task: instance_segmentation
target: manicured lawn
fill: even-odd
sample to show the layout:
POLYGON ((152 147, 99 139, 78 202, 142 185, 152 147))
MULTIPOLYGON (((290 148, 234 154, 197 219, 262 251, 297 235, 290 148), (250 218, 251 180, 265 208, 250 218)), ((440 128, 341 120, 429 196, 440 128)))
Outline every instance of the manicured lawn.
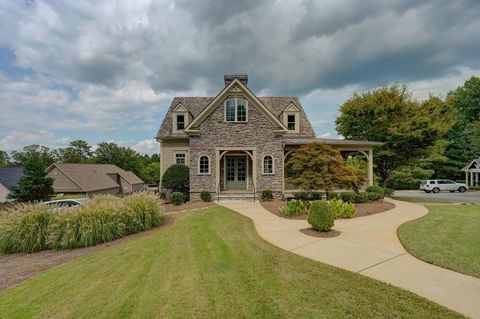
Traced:
POLYGON ((411 221, 400 226, 397 231, 399 238, 403 244, 410 253, 418 258, 430 263, 459 272, 478 277, 480 277, 480 206, 476 205, 438 205, 427 205, 430 211, 427 215, 419 219, 411 221))
POLYGON ((69 262, 40 274, 15 287, 0 293, 0 315, 5 318, 190 318, 361 318, 452 318, 461 316, 411 293, 365 277, 300 257, 275 247, 262 240, 255 231, 251 220, 218 206, 202 211, 178 214, 176 223, 140 237, 69 262))

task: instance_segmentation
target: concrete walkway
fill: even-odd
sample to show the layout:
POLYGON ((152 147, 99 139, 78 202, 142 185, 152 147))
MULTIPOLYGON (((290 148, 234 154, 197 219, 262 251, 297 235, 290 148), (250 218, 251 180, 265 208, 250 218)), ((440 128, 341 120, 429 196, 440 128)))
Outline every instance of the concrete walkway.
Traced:
POLYGON ((338 237, 328 238, 321 238, 313 237, 303 234, 298 230, 309 227, 308 223, 303 220, 290 220, 279 217, 267 211, 257 202, 221 202, 222 205, 252 219, 259 235, 267 241, 281 248, 302 256, 374 278, 411 291, 419 295, 473 318, 480 318, 480 279, 438 267, 419 260, 407 253, 401 244, 396 234, 397 227, 406 222, 424 216, 428 211, 424 206, 400 201, 389 200, 397 206, 393 209, 383 213, 351 219, 336 220, 334 228, 342 233, 338 237))

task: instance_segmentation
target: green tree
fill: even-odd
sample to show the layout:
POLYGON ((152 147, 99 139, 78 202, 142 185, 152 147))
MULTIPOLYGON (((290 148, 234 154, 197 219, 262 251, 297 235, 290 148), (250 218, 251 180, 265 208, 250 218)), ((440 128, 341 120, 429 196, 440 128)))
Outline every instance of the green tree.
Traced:
POLYGON ((286 165, 292 169, 293 173, 292 177, 287 177, 287 182, 305 190, 325 190, 328 195, 333 190, 337 188, 358 190, 359 187, 365 182, 365 178, 353 167, 347 164, 341 155, 340 152, 329 146, 321 143, 313 143, 300 147, 297 151, 293 152, 287 161, 286 165))
POLYGON ((0 150, 0 167, 9 165, 10 157, 9 159, 8 153, 2 150, 0 150))
POLYGON ((11 154, 14 161, 16 165, 25 167, 29 162, 36 161, 39 166, 44 170, 53 163, 55 162, 55 157, 52 152, 48 147, 41 145, 34 144, 23 147, 23 151, 12 151, 11 154))
POLYGON ((58 151, 58 161, 65 163, 86 163, 92 159, 93 153, 90 145, 86 141, 82 140, 77 140, 70 142, 69 146, 65 148, 60 148, 58 151))
POLYGON ((95 155, 94 162, 101 164, 112 164, 117 166, 125 170, 134 172, 138 176, 142 176, 143 160, 141 155, 129 147, 123 147, 111 142, 100 142, 98 146, 94 153, 95 155))
POLYGON ((158 162, 152 162, 147 165, 143 167, 141 176, 142 180, 148 184, 154 185, 158 185, 160 180, 160 163, 158 162))
POLYGON ((386 185, 392 171, 414 159, 424 156, 428 156, 428 148, 433 145, 442 135, 446 131, 444 127, 446 124, 445 120, 448 116, 448 109, 440 98, 432 97, 426 103, 422 104, 413 99, 406 86, 395 85, 385 86, 359 94, 355 94, 340 107, 340 115, 336 121, 337 131, 348 139, 379 141, 385 143, 375 148, 374 162, 381 179, 383 185, 386 185))
POLYGON ((52 185, 53 185, 53 179, 46 176, 45 167, 45 162, 42 161, 42 152, 34 153, 29 157, 27 161, 23 162, 24 171, 24 175, 21 177, 17 186, 12 188, 12 192, 7 197, 19 202, 38 201, 47 201, 54 192, 52 185))

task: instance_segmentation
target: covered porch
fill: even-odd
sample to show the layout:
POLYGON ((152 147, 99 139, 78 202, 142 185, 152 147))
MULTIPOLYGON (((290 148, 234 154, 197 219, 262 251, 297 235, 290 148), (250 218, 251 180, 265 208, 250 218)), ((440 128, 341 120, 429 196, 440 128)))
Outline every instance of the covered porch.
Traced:
POLYGON ((480 185, 480 157, 479 159, 475 159, 462 169, 465 173, 465 182, 467 186, 472 187, 479 187, 480 185))
POLYGON ((290 173, 286 163, 290 154, 303 145, 314 143, 323 143, 337 149, 345 159, 352 154, 360 154, 365 158, 366 164, 366 179, 365 188, 374 184, 373 163, 373 148, 383 144, 380 142, 345 140, 333 139, 290 137, 283 139, 283 148, 284 152, 283 161, 283 190, 284 194, 288 194, 297 191, 296 187, 290 184, 286 181, 290 173))
POLYGON ((227 192, 232 193, 253 193, 256 189, 256 183, 257 169, 255 164, 256 162, 257 153, 255 147, 224 147, 215 149, 216 155, 215 157, 216 161, 216 187, 217 193, 227 192))

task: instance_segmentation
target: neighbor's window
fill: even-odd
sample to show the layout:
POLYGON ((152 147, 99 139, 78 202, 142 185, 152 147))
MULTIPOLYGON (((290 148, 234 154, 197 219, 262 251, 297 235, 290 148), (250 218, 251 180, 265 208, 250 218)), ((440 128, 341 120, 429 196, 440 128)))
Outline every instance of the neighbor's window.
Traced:
POLYGON ((247 120, 247 104, 246 100, 240 99, 230 99, 226 101, 225 108, 225 120, 228 122, 246 122, 247 120))
POLYGON ((204 155, 202 155, 199 159, 199 173, 202 174, 209 174, 210 172, 209 160, 208 156, 204 155))
POLYGON ((184 130, 185 126, 185 115, 177 114, 176 117, 176 126, 177 130, 184 130))
POLYGON ((186 163, 186 154, 184 153, 176 153, 175 156, 175 164, 180 164, 185 165, 186 163))
POLYGON ((287 126, 288 130, 294 130, 296 129, 295 125, 296 127, 296 116, 294 115, 288 115, 287 118, 287 126))
POLYGON ((264 157, 263 162, 263 174, 273 174, 273 157, 269 155, 268 155, 264 157))

